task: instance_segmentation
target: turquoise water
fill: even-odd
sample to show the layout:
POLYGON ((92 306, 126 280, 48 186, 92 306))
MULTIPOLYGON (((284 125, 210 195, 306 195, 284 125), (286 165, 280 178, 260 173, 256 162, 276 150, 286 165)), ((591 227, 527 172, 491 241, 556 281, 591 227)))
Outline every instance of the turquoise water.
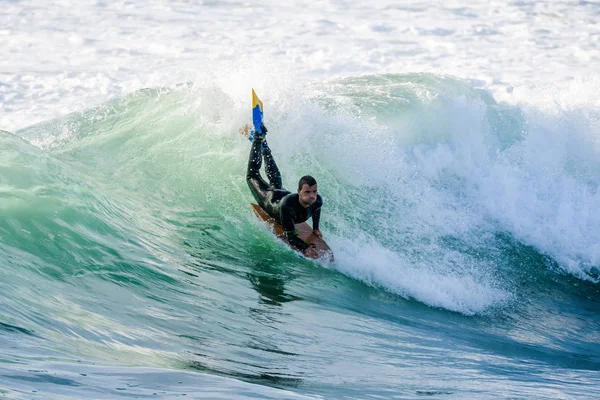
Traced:
POLYGON ((541 398, 593 398, 600 395, 600 289, 598 277, 600 250, 597 133, 598 111, 579 107, 551 111, 498 104, 491 95, 452 78, 425 74, 352 77, 302 88, 303 97, 292 96, 298 88, 281 88, 262 94, 271 147, 282 171, 284 186, 292 188, 300 175, 314 174, 325 202, 321 227, 337 258, 333 264, 304 260, 284 246, 253 215, 244 176, 250 144, 235 131, 250 118, 248 99, 218 86, 186 84, 170 88, 142 90, 100 106, 12 133, 0 132, 0 348, 0 394, 7 398, 119 398, 123 397, 186 398, 541 398))

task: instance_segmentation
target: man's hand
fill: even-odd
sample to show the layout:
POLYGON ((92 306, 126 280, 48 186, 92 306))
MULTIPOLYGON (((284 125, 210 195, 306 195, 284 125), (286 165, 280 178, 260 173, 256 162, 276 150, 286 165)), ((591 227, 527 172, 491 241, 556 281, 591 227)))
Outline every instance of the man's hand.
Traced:
POLYGON ((313 234, 320 239, 322 239, 323 236, 322 235, 321 231, 317 229, 318 230, 313 230, 313 234))
POLYGON ((250 134, 249 136, 250 127, 251 128, 249 124, 245 124, 245 125, 241 127, 238 131, 240 134, 247 138, 249 138, 250 134))
POLYGON ((310 246, 310 247, 305 250, 303 252, 306 257, 311 258, 316 258, 318 257, 318 253, 316 247, 313 245, 310 246))

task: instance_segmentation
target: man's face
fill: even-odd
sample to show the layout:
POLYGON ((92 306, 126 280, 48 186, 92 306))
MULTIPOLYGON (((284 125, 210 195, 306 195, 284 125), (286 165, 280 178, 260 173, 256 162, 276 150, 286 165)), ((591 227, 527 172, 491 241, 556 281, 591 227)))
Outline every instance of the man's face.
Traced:
POLYGON ((304 184, 301 189, 298 190, 299 200, 302 206, 307 207, 311 205, 316 201, 317 195, 317 184, 310 186, 308 184, 304 184))

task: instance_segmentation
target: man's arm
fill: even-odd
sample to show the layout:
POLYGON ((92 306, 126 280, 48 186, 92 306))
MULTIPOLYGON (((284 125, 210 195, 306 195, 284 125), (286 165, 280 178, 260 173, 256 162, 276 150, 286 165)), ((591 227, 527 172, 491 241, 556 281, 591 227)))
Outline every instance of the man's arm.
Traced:
POLYGON ((317 200, 314 205, 315 208, 312 212, 312 218, 313 230, 315 231, 319 231, 319 227, 321 211, 321 206, 322 208, 323 203, 322 199, 320 195, 317 195, 317 200))
POLYGON ((282 219, 282 223, 287 241, 289 242, 291 246, 300 250, 303 251, 310 247, 308 244, 298 237, 293 220, 293 218, 288 218, 291 223, 283 223, 282 219))
POLYGON ((311 246, 309 245, 297 236, 297 235, 294 229, 293 231, 285 231, 285 235, 287 240, 293 248, 294 247, 303 252, 311 246))
POLYGON ((286 238, 292 247, 296 248, 301 251, 305 251, 310 246, 305 242, 297 236, 296 231, 294 220, 295 220, 295 216, 293 212, 293 208, 288 204, 288 198, 283 198, 280 211, 280 222, 284 230, 286 238))

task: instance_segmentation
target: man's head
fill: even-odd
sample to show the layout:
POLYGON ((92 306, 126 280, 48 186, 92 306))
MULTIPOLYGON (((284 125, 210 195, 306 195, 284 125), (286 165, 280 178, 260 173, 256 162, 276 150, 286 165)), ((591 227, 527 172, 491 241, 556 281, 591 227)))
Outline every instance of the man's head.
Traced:
POLYGON ((299 180, 298 189, 299 200, 301 205, 306 208, 313 204, 317 198, 317 183, 315 179, 310 175, 306 175, 299 180))

